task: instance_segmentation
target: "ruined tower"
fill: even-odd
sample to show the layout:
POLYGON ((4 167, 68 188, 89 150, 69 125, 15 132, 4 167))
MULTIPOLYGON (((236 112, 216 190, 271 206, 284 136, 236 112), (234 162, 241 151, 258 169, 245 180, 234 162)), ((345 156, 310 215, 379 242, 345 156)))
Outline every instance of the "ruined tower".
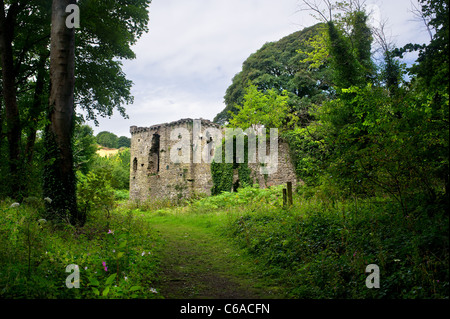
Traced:
MULTIPOLYGON (((144 128, 134 126, 130 128, 131 136, 130 199, 144 201, 148 199, 167 199, 174 200, 189 197, 195 194, 203 194, 210 195, 213 184, 211 174, 210 165, 216 146, 222 142, 223 127, 208 120, 181 119, 170 123, 160 124, 144 128)), ((295 185, 297 180, 294 168, 291 161, 287 143, 280 141, 277 145, 278 154, 277 159, 278 169, 272 174, 262 174, 261 169, 262 165, 258 162, 248 164, 253 182, 259 184, 261 188, 285 183, 290 180, 295 185)))
MULTIPOLYGON (((196 193, 209 194, 212 184, 210 169, 210 165, 204 162, 196 163, 192 158, 193 154, 192 150, 193 146, 213 148, 207 145, 212 141, 200 137, 192 138, 194 122, 192 119, 182 119, 177 121, 144 128, 134 126, 130 127, 131 138, 130 193, 130 199, 145 200, 149 198, 158 198, 179 199, 191 196, 196 193), (175 162, 170 158, 171 151, 181 154, 183 150, 179 146, 179 139, 188 137, 184 136, 172 136, 179 129, 189 133, 189 145, 190 149, 188 162, 175 162)), ((220 130, 220 126, 207 120, 200 120, 201 127, 205 129, 212 127, 220 130)))

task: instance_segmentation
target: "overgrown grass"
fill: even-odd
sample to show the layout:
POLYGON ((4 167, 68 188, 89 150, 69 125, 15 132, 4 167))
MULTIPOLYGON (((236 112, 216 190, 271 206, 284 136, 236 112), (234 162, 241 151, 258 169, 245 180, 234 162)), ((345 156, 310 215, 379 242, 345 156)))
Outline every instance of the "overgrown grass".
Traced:
POLYGON ((141 212, 121 208, 114 210, 109 217, 103 213, 92 214, 87 224, 82 229, 63 224, 55 224, 38 219, 43 208, 41 200, 33 199, 16 207, 11 207, 12 201, 8 200, 0 202, 0 298, 160 298, 152 286, 158 264, 157 251, 158 238, 148 224, 143 221, 141 212), (66 272, 66 267, 71 264, 78 265, 80 277, 80 288, 66 288, 66 279, 71 273, 66 272))
POLYGON ((312 197, 296 195, 294 205, 288 208, 282 206, 282 191, 280 187, 268 189, 244 188, 235 193, 226 193, 194 202, 189 208, 191 212, 209 214, 225 214, 227 222, 222 224, 226 235, 235 240, 253 256, 266 276, 278 279, 287 288, 288 296, 295 298, 449 298, 449 224, 448 217, 437 205, 431 218, 420 206, 412 215, 404 216, 397 204, 386 199, 378 199, 329 201, 318 195, 312 197), (380 269, 380 288, 368 289, 365 282, 368 275, 365 271, 368 264, 377 264, 380 269))
POLYGON ((385 198, 339 200, 310 189, 294 194, 294 206, 283 207, 281 186, 267 189, 243 188, 234 193, 227 193, 186 202, 182 206, 167 202, 123 203, 109 214, 93 212, 83 229, 38 220, 43 208, 41 199, 29 199, 17 207, 11 207, 12 201, 7 200, 0 202, 0 298, 161 298, 160 294, 156 293, 160 252, 164 245, 152 225, 165 223, 167 228, 178 225, 188 225, 192 231, 201 229, 213 238, 231 240, 240 248, 240 255, 264 283, 279 288, 276 294, 296 298, 449 298, 449 219, 441 206, 410 204, 411 213, 406 217, 397 203, 385 198), (69 274, 64 271, 69 264, 78 264, 80 272, 80 289, 67 289, 65 282, 69 274), (374 263, 380 267, 380 288, 366 288, 366 266, 374 263))

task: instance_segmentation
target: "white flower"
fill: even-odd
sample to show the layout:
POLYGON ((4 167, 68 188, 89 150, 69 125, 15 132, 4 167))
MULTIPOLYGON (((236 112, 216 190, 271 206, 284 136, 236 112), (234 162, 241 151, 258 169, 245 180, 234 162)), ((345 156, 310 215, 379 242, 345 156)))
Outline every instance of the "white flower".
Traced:
POLYGON ((126 281, 128 279, 126 275, 124 278, 126 281))
POLYGON ((16 202, 14 203, 10 206, 10 208, 19 207, 20 205, 21 204, 16 202))
POLYGON ((150 292, 157 294, 158 293, 156 289, 154 288, 150 288, 150 290, 149 288, 150 292))
POLYGON ((45 200, 45 201, 49 203, 53 202, 51 201, 53 200, 48 197, 47 197, 43 199, 45 200))
POLYGON ((143 252, 142 252, 141 256, 144 256, 145 255, 145 251, 143 252))

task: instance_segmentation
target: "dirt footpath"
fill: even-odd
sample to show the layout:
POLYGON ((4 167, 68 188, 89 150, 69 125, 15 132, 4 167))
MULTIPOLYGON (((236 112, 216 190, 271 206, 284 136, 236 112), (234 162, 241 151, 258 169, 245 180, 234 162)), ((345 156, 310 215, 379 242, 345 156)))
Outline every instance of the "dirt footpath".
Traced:
POLYGON ((233 248, 225 242, 225 239, 213 235, 193 226, 166 224, 153 225, 166 243, 162 254, 161 269, 162 269, 158 283, 160 292, 166 299, 241 299, 276 298, 271 290, 258 284, 258 279, 253 277, 257 275, 251 272, 250 267, 246 267, 245 262, 233 248))

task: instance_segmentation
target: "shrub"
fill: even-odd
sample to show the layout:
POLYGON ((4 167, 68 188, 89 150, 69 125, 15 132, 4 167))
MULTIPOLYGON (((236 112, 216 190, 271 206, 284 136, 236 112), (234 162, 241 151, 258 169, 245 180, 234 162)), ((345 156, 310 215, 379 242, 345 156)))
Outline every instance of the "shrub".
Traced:
POLYGON ((91 171, 86 176, 80 172, 77 173, 78 184, 77 185, 77 193, 79 205, 79 208, 86 212, 89 212, 95 210, 105 210, 109 212, 112 208, 114 204, 114 192, 107 178, 105 178, 106 172, 99 171, 97 174, 91 171))
MULTIPOLYGON (((216 210, 227 210, 229 218, 226 227, 226 234, 249 252, 261 268, 262 273, 270 277, 278 278, 283 286, 288 286, 288 296, 297 298, 449 298, 449 289, 448 251, 449 245, 449 220, 442 207, 436 206, 432 218, 423 210, 416 209, 416 213, 405 217, 399 204, 388 199, 342 200, 325 198, 318 194, 307 197, 295 195, 293 207, 283 208, 280 198, 281 188, 266 189, 244 188, 235 193, 226 193, 199 201, 190 206, 196 211, 210 212, 216 210), (380 289, 368 289, 365 284, 367 276, 365 269, 368 264, 377 264, 381 271, 381 280, 380 289)), ((304 189, 302 193, 312 193, 304 189)))
POLYGON ((161 297, 151 285, 155 282, 158 265, 158 252, 155 248, 159 239, 138 211, 125 210, 113 210, 109 219, 102 215, 92 216, 82 228, 77 228, 70 225, 58 225, 40 220, 35 208, 26 204, 11 207, 12 201, 0 202, 0 294, 0 298, 52 299, 79 298, 156 298, 161 297), (69 264, 78 265, 80 277, 80 289, 68 289, 65 284, 68 274, 64 271, 69 264))

